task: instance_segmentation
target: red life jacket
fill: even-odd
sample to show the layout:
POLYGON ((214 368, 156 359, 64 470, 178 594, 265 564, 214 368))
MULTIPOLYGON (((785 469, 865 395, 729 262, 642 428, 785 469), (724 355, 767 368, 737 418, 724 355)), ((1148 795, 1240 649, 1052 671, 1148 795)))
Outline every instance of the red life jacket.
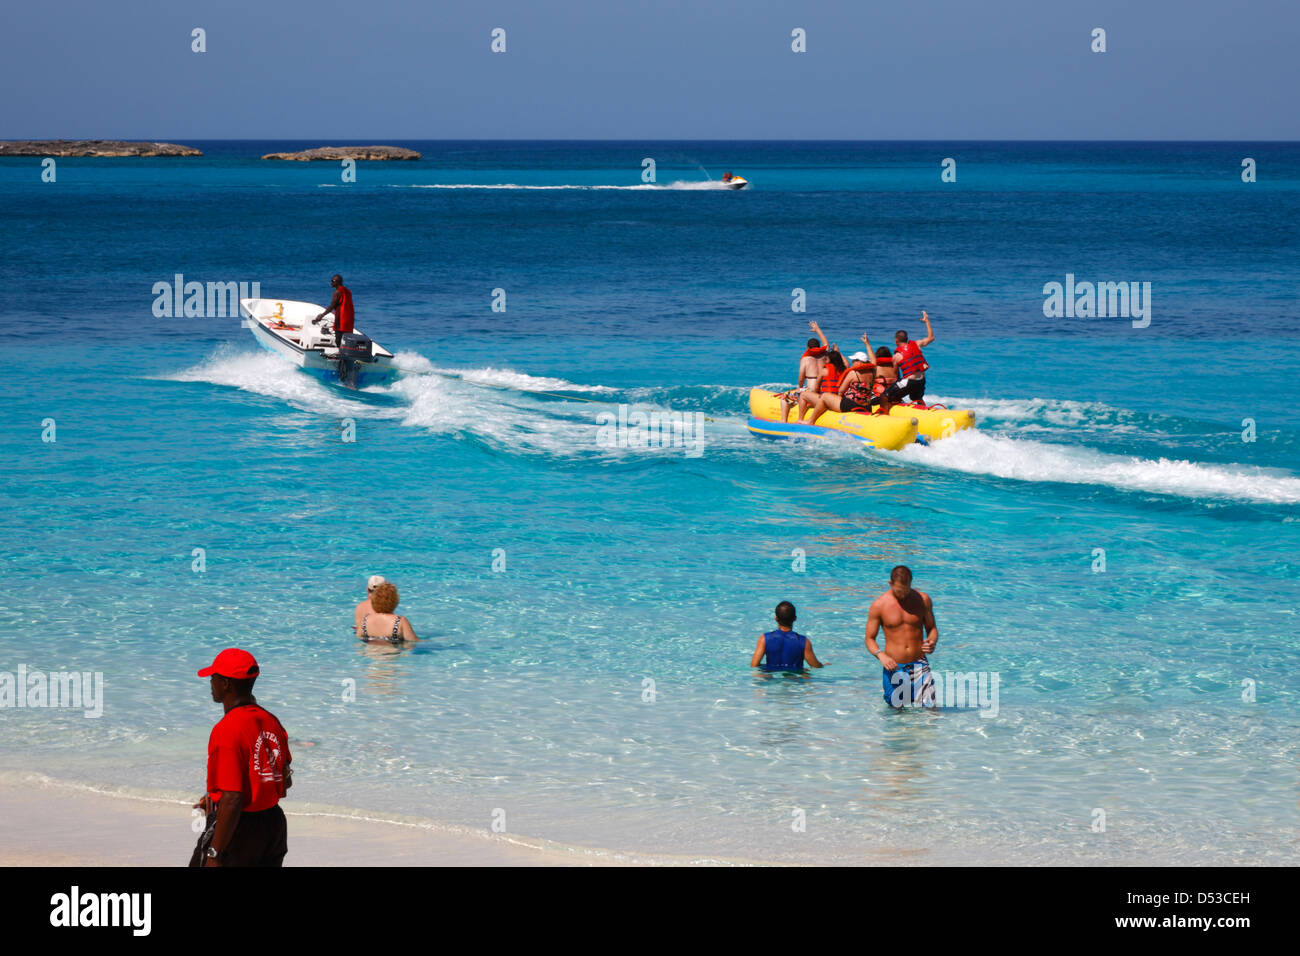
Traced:
POLYGON ((821 393, 833 393, 837 391, 843 375, 833 363, 828 362, 825 368, 820 388, 821 393))
POLYGON ((806 349, 801 357, 809 357, 807 356, 820 357, 825 355, 828 350, 826 347, 820 346, 806 349))
POLYGON ((895 350, 895 358, 900 378, 905 378, 922 373, 929 368, 927 363, 919 346, 913 340, 904 343, 895 350))
POLYGON ((336 331, 341 332, 352 332, 354 328, 354 312, 352 294, 346 286, 341 284, 338 288, 340 299, 336 314, 336 331))

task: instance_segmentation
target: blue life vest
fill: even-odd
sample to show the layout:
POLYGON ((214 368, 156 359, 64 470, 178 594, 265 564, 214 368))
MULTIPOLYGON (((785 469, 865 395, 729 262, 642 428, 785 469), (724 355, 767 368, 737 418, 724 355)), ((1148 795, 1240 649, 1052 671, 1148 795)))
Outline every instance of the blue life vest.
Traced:
POLYGON ((778 629, 764 634, 765 644, 765 658, 763 669, 769 671, 788 671, 803 670, 804 656, 807 639, 804 635, 778 629))

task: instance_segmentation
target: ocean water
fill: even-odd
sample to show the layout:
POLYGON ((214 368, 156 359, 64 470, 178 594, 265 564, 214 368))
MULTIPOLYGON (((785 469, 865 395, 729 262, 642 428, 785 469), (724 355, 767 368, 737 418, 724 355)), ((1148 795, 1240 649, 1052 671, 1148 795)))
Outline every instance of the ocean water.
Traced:
POLYGON ((56 183, 41 183, 39 160, 0 159, 0 304, 13 362, 2 384, 0 669, 103 672, 104 711, 0 709, 0 767, 119 787, 198 794, 207 732, 220 713, 194 672, 226 645, 249 648, 264 665, 257 696, 286 723, 295 755, 295 799, 486 829, 503 814, 508 832, 602 850, 702 859, 847 862, 1295 863, 1299 858, 1300 424, 1300 148, 1293 144, 414 143, 422 162, 359 165, 356 183, 341 183, 337 164, 264 164, 260 154, 305 143, 203 143, 195 160, 59 160, 56 183), (891 454, 848 444, 763 442, 746 432, 748 388, 791 380, 812 318, 840 345, 920 329, 921 308, 934 320, 929 397, 978 412, 978 430, 891 454), (154 283, 259 281, 263 296, 325 302, 336 270, 355 293, 358 326, 393 350, 408 373, 392 385, 355 394, 315 382, 257 347, 236 316, 156 316, 154 283), (998 675, 998 706, 893 714, 881 700, 879 667, 862 646, 866 610, 896 563, 910 564, 941 625, 935 671, 998 675), (1044 317, 1043 285, 1066 278, 1152 283, 1150 319, 1044 317), (753 674, 747 659, 779 600, 792 601, 826 668, 802 680, 753 674), (393 579, 422 642, 398 653, 357 643, 350 614, 372 572, 393 579), (649 448, 601 442, 601 416, 623 405, 704 416, 700 445, 649 448), (751 180, 743 193, 717 188, 726 168, 751 180), (1241 182, 1242 158, 1256 159, 1258 182, 1241 182), (957 159, 957 182, 939 181, 945 157, 957 159), (644 158, 656 159, 656 183, 640 181, 644 158), (793 289, 805 290, 807 313, 791 311, 793 289))

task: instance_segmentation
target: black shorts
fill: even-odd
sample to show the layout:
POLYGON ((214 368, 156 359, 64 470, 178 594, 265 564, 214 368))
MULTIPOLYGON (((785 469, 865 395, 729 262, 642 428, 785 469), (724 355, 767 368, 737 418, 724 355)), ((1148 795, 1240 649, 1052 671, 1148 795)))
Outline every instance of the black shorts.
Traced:
POLYGON ((923 401, 925 389, 925 382, 923 378, 919 380, 913 379, 906 385, 901 387, 897 384, 890 387, 886 394, 895 402, 901 401, 919 403, 923 401))
MULTIPOLYGON (((265 811, 241 813, 234 834, 221 859, 221 865, 225 867, 280 867, 287 852, 287 822, 282 809, 278 805, 265 811)), ((200 837, 189 863, 190 868, 204 866, 206 852, 216 823, 216 811, 208 815, 204 832, 200 837)))
POLYGON ((869 406, 857 402, 850 398, 842 397, 840 405, 841 412, 848 413, 860 411, 869 412, 870 410, 869 406))

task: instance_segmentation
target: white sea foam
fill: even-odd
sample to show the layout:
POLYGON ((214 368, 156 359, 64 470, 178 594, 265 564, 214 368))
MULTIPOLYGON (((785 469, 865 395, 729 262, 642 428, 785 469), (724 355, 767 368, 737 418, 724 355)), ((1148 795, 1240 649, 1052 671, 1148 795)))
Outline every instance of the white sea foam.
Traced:
POLYGON ((975 411, 979 420, 1018 421, 1045 421, 1051 424, 1067 426, 1075 426, 1099 419, 1113 420, 1117 416, 1128 414, 1122 410, 1102 403, 1040 398, 994 399, 974 399, 927 396, 927 401, 941 404, 954 409, 970 409, 975 411))
MULTIPOLYGON (((471 369, 453 369, 436 367, 426 361, 427 368, 416 367, 416 370, 457 378, 472 384, 528 391, 557 391, 577 393, 611 393, 617 390, 607 386, 596 386, 577 384, 564 379, 542 376, 535 376, 507 369, 502 369, 491 366, 471 369)), ((405 369, 410 367, 402 359, 403 352, 394 357, 398 365, 405 369)))
POLYGON ((396 421, 402 425, 437 434, 471 434, 489 444, 517 451, 567 457, 590 455, 605 457, 662 456, 674 454, 673 448, 603 447, 597 445, 597 412, 617 407, 605 402, 540 398, 527 392, 554 392, 597 393, 614 391, 605 386, 590 386, 498 368, 442 369, 415 351, 396 352, 394 364, 415 374, 402 375, 390 385, 368 389, 364 393, 392 396, 396 403, 375 404, 297 371, 287 360, 268 352, 247 352, 224 347, 198 365, 166 377, 174 381, 211 383, 277 399, 297 409, 342 418, 396 421))
POLYGON ((1107 486, 1123 490, 1156 493, 1191 498, 1222 498, 1264 503, 1287 504, 1300 503, 1300 478, 1278 470, 1247 466, 1196 463, 1186 460, 1148 459, 1107 453, 1084 447, 1052 444, 967 429, 929 446, 911 445, 899 453, 903 460, 934 467, 1028 482, 1053 482, 1107 486))
POLYGON ((297 372, 287 360, 267 351, 247 352, 225 347, 218 349, 211 357, 188 369, 164 377, 168 380, 182 382, 201 382, 229 387, 282 400, 297 408, 320 411, 329 414, 352 414, 356 403, 339 391, 308 375, 297 372))
MULTIPOLYGON (((297 371, 276 354, 222 349, 200 364, 167 377, 175 381, 206 382, 276 398, 299 409, 332 416, 390 420, 436 434, 472 434, 491 444, 524 452, 563 456, 671 456, 673 449, 641 448, 602 448, 596 445, 597 410, 615 408, 612 404, 537 398, 519 390, 599 393, 611 390, 499 368, 441 369, 417 352, 397 352, 396 364, 414 372, 443 373, 405 375, 390 386, 366 391, 398 398, 396 405, 369 404, 297 371)), ((1192 498, 1215 498, 1277 504, 1300 504, 1300 478, 1275 469, 1120 456, 1076 445, 1053 444, 970 429, 928 446, 912 445, 883 459, 1019 481, 1085 484, 1192 498)), ((741 419, 719 419, 706 432, 706 448, 733 447, 748 437, 741 419)), ((1028 399, 1022 410, 1004 403, 1003 412, 1036 415, 1035 402, 1069 413, 1071 404, 1028 399)))

